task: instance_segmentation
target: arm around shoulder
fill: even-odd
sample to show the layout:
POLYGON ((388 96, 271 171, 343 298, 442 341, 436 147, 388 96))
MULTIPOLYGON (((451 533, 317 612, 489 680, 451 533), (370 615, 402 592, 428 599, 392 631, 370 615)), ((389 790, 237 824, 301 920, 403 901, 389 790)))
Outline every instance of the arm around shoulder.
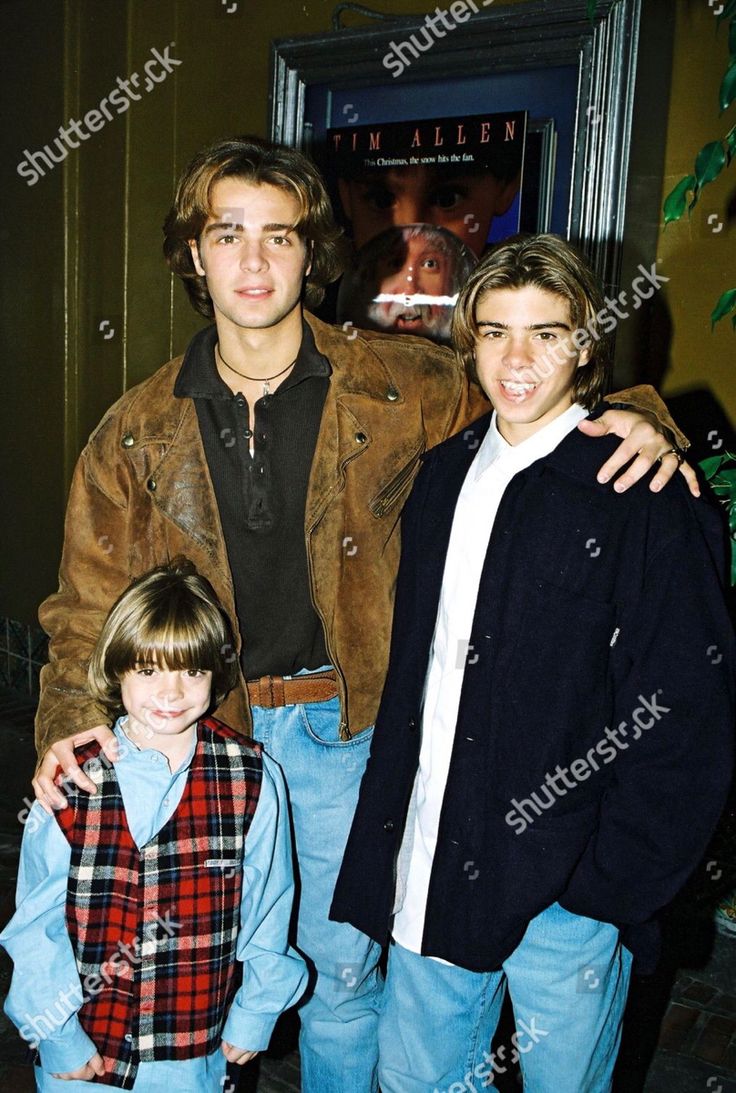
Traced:
POLYGON ((680 449, 684 451, 689 448, 690 442, 671 416, 666 405, 654 387, 647 384, 641 384, 607 395, 607 402, 623 404, 635 410, 650 414, 657 422, 663 435, 680 449))

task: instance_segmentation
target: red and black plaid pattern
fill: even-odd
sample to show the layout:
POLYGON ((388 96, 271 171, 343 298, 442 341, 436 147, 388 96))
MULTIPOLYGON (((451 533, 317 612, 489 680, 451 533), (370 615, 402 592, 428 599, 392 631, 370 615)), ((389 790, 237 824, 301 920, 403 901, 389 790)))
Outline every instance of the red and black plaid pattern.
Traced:
POLYGON ((79 1013, 80 1022, 104 1059, 106 1074, 96 1081, 124 1089, 133 1088, 139 1063, 165 1059, 185 1059, 210 1053, 219 1046, 222 1027, 237 986, 235 975, 244 842, 257 804, 262 773, 261 748, 215 719, 203 719, 197 727, 198 741, 182 799, 174 814, 154 838, 139 850, 130 833, 115 772, 95 742, 82 750, 81 759, 99 791, 94 795, 72 791, 68 807, 55 815, 72 849, 66 909, 68 927, 86 1000, 79 1013))

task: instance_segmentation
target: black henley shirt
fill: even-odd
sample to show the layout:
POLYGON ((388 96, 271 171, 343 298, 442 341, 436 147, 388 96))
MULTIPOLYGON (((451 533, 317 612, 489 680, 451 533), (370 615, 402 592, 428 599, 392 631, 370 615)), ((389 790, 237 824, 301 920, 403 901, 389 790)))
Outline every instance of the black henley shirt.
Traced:
POLYGON ((216 369, 214 352, 217 336, 215 325, 198 333, 189 345, 173 391, 176 397, 192 397, 218 506, 234 587, 236 609, 243 644, 241 662, 246 680, 266 675, 291 675, 302 669, 315 669, 329 662, 323 627, 311 599, 304 526, 307 487, 331 370, 328 360, 317 351, 310 328, 304 322, 302 343, 293 370, 274 392, 257 400, 254 409, 254 453, 250 454, 249 406, 241 393, 233 394, 216 369))

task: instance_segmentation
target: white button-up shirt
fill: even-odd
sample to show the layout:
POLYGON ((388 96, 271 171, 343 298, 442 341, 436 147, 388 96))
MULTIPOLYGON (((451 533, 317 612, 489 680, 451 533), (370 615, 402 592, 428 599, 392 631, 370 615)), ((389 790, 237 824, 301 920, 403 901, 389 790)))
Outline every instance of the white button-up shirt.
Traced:
POLYGON ((469 641, 483 566, 496 515, 505 489, 514 475, 553 450, 588 412, 576 404, 518 445, 510 445, 497 430, 495 412, 486 435, 468 471, 454 513, 424 693, 419 766, 399 856, 393 938, 405 948, 420 954, 428 893, 442 805, 451 759, 466 659, 474 656, 469 641))

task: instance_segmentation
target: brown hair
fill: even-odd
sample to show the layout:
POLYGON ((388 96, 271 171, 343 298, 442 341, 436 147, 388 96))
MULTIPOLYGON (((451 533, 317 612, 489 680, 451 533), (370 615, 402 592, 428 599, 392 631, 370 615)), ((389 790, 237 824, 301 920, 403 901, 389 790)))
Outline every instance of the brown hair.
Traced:
POLYGON ((604 299, 596 276, 583 256, 569 243, 555 234, 516 235, 497 245, 484 257, 468 279, 459 296, 453 317, 452 340, 457 357, 473 378, 477 378, 475 366, 475 347, 479 333, 476 320, 477 305, 488 291, 499 288, 520 288, 531 285, 562 297, 568 302, 574 335, 584 341, 590 356, 585 365, 576 370, 573 379, 573 399, 588 409, 594 408, 608 390, 611 370, 611 335, 600 328, 600 315, 605 309, 604 299))
POLYGON ((113 715, 122 709, 120 681, 124 674, 141 664, 157 665, 172 670, 198 669, 213 671, 212 688, 213 706, 218 705, 235 685, 238 671, 234 640, 229 622, 209 582, 197 573, 192 563, 183 558, 176 558, 168 565, 157 567, 134 581, 121 595, 110 610, 94 649, 88 669, 88 686, 93 697, 113 715))
POLYGON ((173 204, 164 223, 164 254, 172 271, 181 278, 195 310, 208 319, 214 318, 214 310, 205 277, 196 272, 189 246, 189 240, 198 240, 209 216, 213 215, 212 192, 215 184, 222 178, 236 177, 253 184, 269 184, 284 190, 298 201, 299 212, 295 230, 306 243, 311 269, 306 278, 304 297, 307 307, 315 307, 323 299, 325 287, 340 276, 344 262, 344 246, 323 181, 316 167, 299 151, 252 136, 241 136, 218 142, 197 153, 180 177, 173 204))

